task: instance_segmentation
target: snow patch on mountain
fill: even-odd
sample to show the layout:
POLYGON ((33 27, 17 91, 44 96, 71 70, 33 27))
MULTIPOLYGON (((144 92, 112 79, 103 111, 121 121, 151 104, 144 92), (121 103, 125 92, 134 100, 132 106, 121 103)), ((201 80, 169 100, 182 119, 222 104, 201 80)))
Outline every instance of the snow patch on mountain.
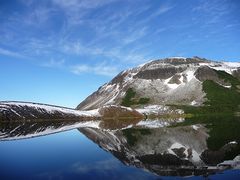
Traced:
POLYGON ((88 127, 95 128, 99 128, 100 121, 88 121, 84 122, 77 122, 73 124, 69 125, 65 125, 57 128, 55 128, 52 126, 50 126, 44 129, 43 127, 39 128, 37 131, 30 133, 26 134, 19 132, 21 133, 17 133, 17 129, 21 127, 19 126, 16 127, 16 128, 9 132, 8 133, 0 132, 0 139, 1 141, 16 140, 25 139, 42 136, 56 133, 70 130, 78 128, 88 127), (14 134, 14 136, 11 136, 11 134, 14 134))
MULTIPOLYGON (((49 105, 36 103, 24 102, 12 102, 8 101, 4 102, 0 102, 0 112, 8 111, 12 111, 11 112, 19 117, 22 117, 21 113, 23 109, 25 112, 22 113, 28 113, 28 111, 25 109, 28 108, 32 108, 30 109, 35 110, 38 112, 42 114, 46 113, 49 114, 59 113, 69 115, 79 116, 90 117, 99 117, 100 115, 97 109, 92 110, 88 111, 81 111, 73 109, 62 107, 49 105)), ((34 115, 29 112, 32 116, 34 116, 34 115)))

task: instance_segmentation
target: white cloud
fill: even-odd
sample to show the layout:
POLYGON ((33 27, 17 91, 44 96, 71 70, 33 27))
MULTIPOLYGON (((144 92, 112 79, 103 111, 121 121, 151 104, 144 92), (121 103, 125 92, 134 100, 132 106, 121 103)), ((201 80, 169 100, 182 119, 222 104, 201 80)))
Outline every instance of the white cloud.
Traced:
POLYGON ((94 65, 92 66, 84 64, 80 64, 73 66, 70 68, 72 73, 79 75, 85 73, 90 73, 98 75, 111 76, 111 77, 115 75, 119 72, 118 68, 114 66, 108 66, 103 63, 104 64, 94 65))

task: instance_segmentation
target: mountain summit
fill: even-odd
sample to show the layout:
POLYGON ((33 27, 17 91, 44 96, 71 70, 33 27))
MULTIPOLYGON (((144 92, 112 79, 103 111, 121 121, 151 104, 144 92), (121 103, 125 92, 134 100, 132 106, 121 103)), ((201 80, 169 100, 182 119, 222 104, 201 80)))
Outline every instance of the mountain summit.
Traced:
POLYGON ((221 71, 234 78, 240 78, 240 62, 219 62, 197 57, 188 58, 180 57, 172 57, 169 58, 151 61, 137 67, 123 71, 120 73, 109 82, 100 87, 97 91, 92 94, 77 106, 77 110, 86 110, 95 109, 105 105, 114 105, 135 106, 151 104, 166 105, 170 104, 181 105, 202 105, 206 100, 206 94, 203 90, 203 81, 210 80, 225 88, 231 88, 232 84, 220 75, 221 71))

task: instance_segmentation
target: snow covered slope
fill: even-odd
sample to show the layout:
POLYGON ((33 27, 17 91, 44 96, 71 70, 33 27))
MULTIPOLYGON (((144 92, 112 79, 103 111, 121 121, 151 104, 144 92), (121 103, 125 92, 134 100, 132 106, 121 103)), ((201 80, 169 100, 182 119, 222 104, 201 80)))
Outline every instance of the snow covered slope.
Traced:
POLYGON ((98 112, 98 110, 86 111, 80 111, 73 109, 62 107, 43 104, 36 103, 16 102, 2 101, 4 102, 0 102, 0 120, 3 121, 27 120, 38 119, 71 119, 71 120, 75 119, 86 120, 96 118, 100 116, 98 112))
POLYGON ((126 92, 129 88, 133 88, 136 92, 136 96, 140 98, 145 97, 150 99, 149 104, 159 104, 157 105, 176 104, 199 105, 205 101, 204 97, 205 95, 202 89, 202 82, 207 79, 212 80, 228 88, 229 84, 218 78, 217 73, 212 69, 224 71, 237 77, 240 77, 240 62, 216 62, 197 57, 190 58, 176 57, 159 60, 156 60, 122 72, 119 74, 108 83, 102 86, 78 105, 77 109, 82 110, 96 109, 104 105, 119 105, 124 97, 126 92))

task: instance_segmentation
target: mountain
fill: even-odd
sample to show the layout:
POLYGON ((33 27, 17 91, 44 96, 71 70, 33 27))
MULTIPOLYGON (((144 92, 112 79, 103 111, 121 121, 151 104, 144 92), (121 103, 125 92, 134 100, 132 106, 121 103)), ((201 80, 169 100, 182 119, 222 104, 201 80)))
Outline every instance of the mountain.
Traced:
MULTIPOLYGON (((240 79, 240 62, 219 62, 197 57, 188 58, 178 57, 168 58, 159 60, 155 60, 131 69, 123 71, 113 78, 110 82, 105 84, 79 104, 76 109, 81 110, 89 110, 98 108, 104 105, 118 105, 138 107, 142 105, 150 105, 154 104, 161 105, 192 105, 197 106, 202 104, 207 101, 206 94, 203 86, 204 82, 209 81, 216 83, 222 87, 227 89, 231 89, 233 85, 225 76, 229 76, 233 79, 240 79)), ((240 86, 235 84, 239 92, 240 86)))
POLYGON ((5 122, 14 121, 19 121, 24 120, 22 121, 35 120, 41 121, 52 120, 91 120, 95 118, 98 118, 100 115, 97 110, 89 111, 79 111, 74 109, 63 107, 51 105, 36 103, 25 102, 9 101, 4 101, 0 102, 0 121, 2 122, 7 121, 5 122))
MULTIPOLYGON (((2 101, 0 104, 0 122, 28 121, 38 122, 45 121, 60 121, 64 120, 71 121, 82 121, 106 119, 119 119, 132 118, 138 120, 145 118, 142 113, 130 108, 118 106, 111 105, 102 107, 97 109, 86 111, 81 111, 74 109, 63 107, 57 106, 38 103, 25 102, 9 101, 2 101)), ((141 110, 144 111, 149 111, 149 109, 141 110)))

